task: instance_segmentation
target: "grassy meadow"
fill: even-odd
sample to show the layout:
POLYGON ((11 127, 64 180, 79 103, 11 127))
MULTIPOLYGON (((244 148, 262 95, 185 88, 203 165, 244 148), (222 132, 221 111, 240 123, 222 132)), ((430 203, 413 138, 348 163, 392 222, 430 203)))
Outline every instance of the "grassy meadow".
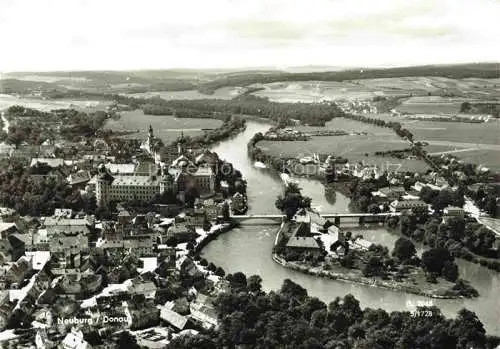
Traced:
POLYGON ((134 110, 136 111, 121 112, 121 118, 117 120, 108 120, 105 127, 117 131, 138 131, 126 137, 132 138, 138 138, 142 139, 146 138, 149 125, 151 125, 156 135, 166 143, 174 141, 182 132, 187 136, 196 136, 204 133, 202 129, 211 129, 220 127, 223 121, 212 119, 178 118, 168 115, 163 116, 151 115, 146 115, 140 110, 134 110))

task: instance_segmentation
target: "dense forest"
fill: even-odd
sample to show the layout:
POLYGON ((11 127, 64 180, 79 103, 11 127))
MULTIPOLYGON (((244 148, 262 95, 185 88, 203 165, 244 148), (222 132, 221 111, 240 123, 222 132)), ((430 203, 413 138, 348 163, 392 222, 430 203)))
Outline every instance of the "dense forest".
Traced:
POLYGON ((241 273, 226 275, 231 285, 231 292, 221 294, 214 303, 219 313, 220 325, 219 330, 196 336, 181 336, 171 341, 167 348, 184 349, 200 348, 257 349, 345 349, 349 348, 368 349, 397 349, 420 348, 442 349, 449 348, 494 348, 499 339, 486 337, 483 325, 474 313, 463 308, 455 319, 446 319, 436 307, 421 308, 417 311, 411 312, 406 309, 389 313, 381 309, 361 309, 359 301, 349 294, 342 298, 338 297, 328 305, 317 298, 310 297, 304 288, 287 279, 279 291, 264 292, 261 285, 262 279, 256 275, 248 277, 241 273))
POLYGON ((54 170, 43 164, 29 168, 25 167, 22 163, 13 161, 3 160, 0 164, 0 201, 1 205, 15 209, 20 215, 41 216, 52 215, 55 208, 70 208, 78 211, 83 209, 86 213, 95 211, 95 200, 89 198, 83 197, 78 189, 67 186, 65 179, 64 167, 54 170))
POLYGON ((9 126, 8 133, 4 134, 0 137, 5 138, 7 143, 18 146, 25 142, 31 145, 39 145, 47 139, 55 140, 58 132, 65 140, 72 141, 78 140, 83 137, 90 138, 94 136, 101 129, 108 118, 112 117, 112 113, 102 111, 98 111, 93 113, 87 113, 73 109, 59 109, 49 112, 45 112, 30 108, 26 108, 22 106, 15 105, 8 108, 5 114, 7 118, 14 121, 9 126))
POLYGON ((242 95, 231 100, 213 99, 189 100, 166 100, 159 98, 146 99, 141 107, 146 114, 163 115, 167 115, 174 114, 179 117, 208 117, 220 114, 243 114, 257 116, 271 119, 279 123, 288 123, 292 120, 299 120, 304 124, 319 126, 324 126, 325 122, 344 114, 334 103, 326 104, 290 103, 284 103, 272 102, 265 98, 252 95, 242 95))

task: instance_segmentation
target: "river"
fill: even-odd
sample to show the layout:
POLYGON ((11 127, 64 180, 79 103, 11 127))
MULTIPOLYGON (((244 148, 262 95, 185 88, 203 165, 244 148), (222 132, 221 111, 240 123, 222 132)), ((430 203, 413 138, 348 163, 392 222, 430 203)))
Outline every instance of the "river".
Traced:
MULTIPOLYGON (((276 230, 276 226, 245 226, 224 234, 204 248, 203 256, 231 273, 241 271, 247 275, 258 274, 263 278, 263 287, 266 291, 279 289, 284 279, 288 278, 306 288, 310 296, 315 296, 328 303, 336 297, 350 293, 358 299, 363 307, 382 308, 388 311, 412 310, 408 307, 408 302, 429 301, 439 307, 446 316, 455 317, 457 312, 464 307, 476 312, 489 334, 500 335, 500 274, 463 260, 457 260, 461 277, 472 282, 481 294, 478 299, 439 300, 372 287, 353 284, 315 277, 284 268, 272 261, 271 254, 276 230)), ((222 142, 213 147, 220 157, 232 162, 243 174, 248 184, 249 213, 278 213, 273 203, 282 190, 282 185, 278 177, 271 175, 267 169, 256 168, 247 156, 247 143, 256 132, 265 132, 271 125, 261 122, 247 121, 247 130, 233 138, 222 142)), ((308 179, 299 179, 299 184, 305 194, 313 198, 313 207, 324 212, 349 212, 349 199, 337 192, 335 204, 330 204, 325 198, 322 184, 308 179)), ((382 227, 349 229, 356 233, 361 233, 366 239, 388 246, 391 250, 398 235, 388 232, 382 227)))

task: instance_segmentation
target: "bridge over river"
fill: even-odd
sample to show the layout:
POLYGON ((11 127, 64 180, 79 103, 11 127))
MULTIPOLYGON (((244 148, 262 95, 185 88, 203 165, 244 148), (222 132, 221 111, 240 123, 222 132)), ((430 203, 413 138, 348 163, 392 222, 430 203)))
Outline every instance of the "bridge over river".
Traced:
MULTIPOLYGON (((336 226, 341 225, 341 220, 346 221, 353 222, 353 221, 357 222, 361 225, 365 223, 373 223, 384 222, 387 217, 396 216, 401 216, 400 212, 395 213, 391 212, 387 213, 376 213, 378 214, 370 213, 321 213, 321 216, 326 219, 333 219, 336 226)), ((251 214, 249 215, 232 215, 231 218, 238 223, 246 225, 280 225, 285 215, 275 214, 251 214)))

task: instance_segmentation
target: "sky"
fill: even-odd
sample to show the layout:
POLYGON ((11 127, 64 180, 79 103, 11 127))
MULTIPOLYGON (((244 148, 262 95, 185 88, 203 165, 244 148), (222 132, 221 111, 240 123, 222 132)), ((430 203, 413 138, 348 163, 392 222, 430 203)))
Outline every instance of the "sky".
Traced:
POLYGON ((222 0, 0 0, 0 71, 105 70, 189 68, 230 68, 263 67, 281 68, 311 65, 339 67, 369 67, 472 62, 500 62, 500 0, 222 0))

